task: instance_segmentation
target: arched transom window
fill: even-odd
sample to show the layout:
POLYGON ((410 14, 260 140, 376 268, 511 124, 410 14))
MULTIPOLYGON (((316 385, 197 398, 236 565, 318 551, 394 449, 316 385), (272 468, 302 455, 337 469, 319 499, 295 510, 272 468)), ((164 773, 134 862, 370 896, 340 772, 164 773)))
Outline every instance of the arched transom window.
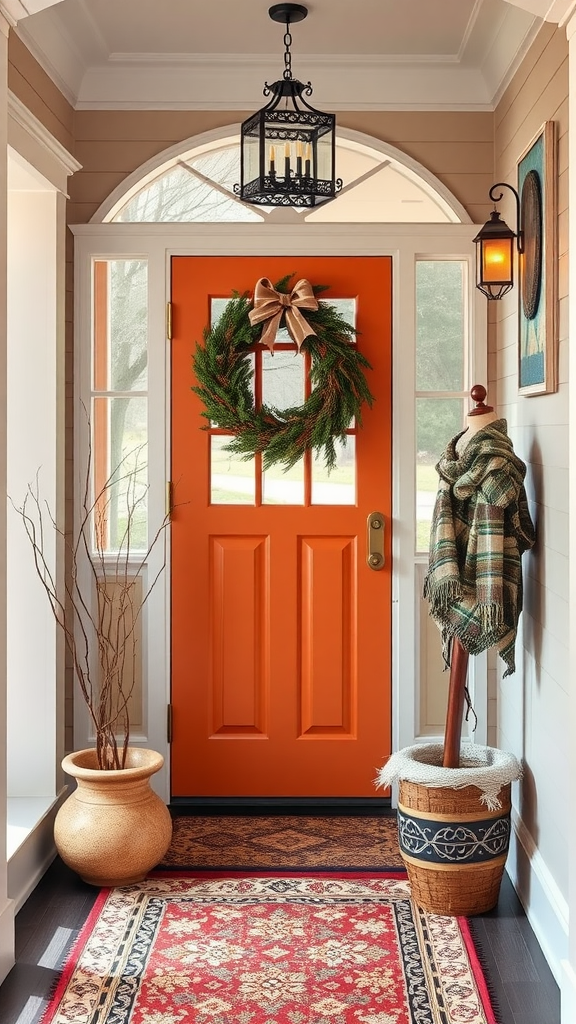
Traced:
MULTIPOLYGON (((240 179, 240 147, 237 135, 204 142, 173 156, 143 174, 135 175, 120 194, 113 196, 107 210, 100 210, 94 219, 117 223, 136 222, 264 222, 279 215, 276 208, 254 207, 242 202, 235 194, 234 187, 240 179)), ((344 180, 344 186, 335 200, 314 209, 281 210, 283 221, 289 215, 301 222, 376 223, 453 223, 461 220, 459 212, 438 187, 440 183, 430 174, 428 182, 421 176, 422 169, 407 158, 400 159, 350 138, 340 137, 337 142, 336 161, 338 176, 344 180)))

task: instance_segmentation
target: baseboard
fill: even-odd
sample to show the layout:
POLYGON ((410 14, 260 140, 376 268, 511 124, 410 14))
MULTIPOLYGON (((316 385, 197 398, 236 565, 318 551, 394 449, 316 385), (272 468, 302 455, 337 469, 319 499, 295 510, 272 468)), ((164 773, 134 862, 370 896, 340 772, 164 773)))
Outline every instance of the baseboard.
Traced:
POLYGON ((351 816, 373 815, 378 816, 392 814, 390 798, 372 798, 270 797, 191 797, 172 797, 169 807, 173 815, 272 815, 351 816))
POLYGON ((561 991, 561 1024, 573 1024, 576 1020, 576 973, 571 964, 567 961, 562 961, 561 966, 562 975, 560 987, 561 991))
POLYGON ((54 819, 61 804, 66 797, 69 790, 65 787, 51 806, 32 830, 8 861, 7 878, 8 895, 14 903, 14 912, 17 912, 28 898, 56 856, 56 850, 53 837, 54 819))
POLYGON ((15 963, 14 944, 14 921, 15 909, 12 900, 8 899, 0 903, 0 984, 2 983, 15 963))
MULTIPOLYGON (((562 988, 564 971, 561 964, 568 961, 568 931, 569 911, 567 902, 559 889, 521 818, 513 807, 512 814, 513 832, 507 864, 507 871, 523 906, 529 922, 558 985, 562 988)), ((574 1024, 576 1017, 566 1018, 566 1024, 574 1024)))

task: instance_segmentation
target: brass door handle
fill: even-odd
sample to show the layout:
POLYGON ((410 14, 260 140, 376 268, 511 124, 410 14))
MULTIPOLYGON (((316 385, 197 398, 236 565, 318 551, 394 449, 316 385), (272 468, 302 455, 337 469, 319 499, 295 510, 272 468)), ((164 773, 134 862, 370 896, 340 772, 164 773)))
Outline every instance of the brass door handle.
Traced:
POLYGON ((385 562, 384 553, 384 537, 385 521, 382 513, 375 511, 370 514, 367 519, 367 563, 370 568, 376 571, 381 570, 384 566, 385 562))

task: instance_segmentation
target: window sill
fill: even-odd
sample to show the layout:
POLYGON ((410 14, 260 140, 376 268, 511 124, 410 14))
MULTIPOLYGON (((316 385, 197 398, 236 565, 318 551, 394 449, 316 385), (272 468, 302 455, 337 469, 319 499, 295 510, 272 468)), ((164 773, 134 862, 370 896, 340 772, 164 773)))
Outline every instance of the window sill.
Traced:
POLYGON ((23 844, 36 827, 55 804, 58 800, 58 796, 45 796, 41 797, 21 798, 7 798, 7 861, 11 858, 23 844))

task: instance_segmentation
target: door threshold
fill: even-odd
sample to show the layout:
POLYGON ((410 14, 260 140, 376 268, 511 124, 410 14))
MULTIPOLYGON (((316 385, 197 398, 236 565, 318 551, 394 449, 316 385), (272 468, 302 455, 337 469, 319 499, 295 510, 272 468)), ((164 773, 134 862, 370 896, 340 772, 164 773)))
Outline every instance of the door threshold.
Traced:
POLYGON ((172 797, 169 807, 172 815, 246 815, 250 816, 265 815, 328 816, 378 816, 395 815, 390 798, 316 797, 191 797, 172 797))

